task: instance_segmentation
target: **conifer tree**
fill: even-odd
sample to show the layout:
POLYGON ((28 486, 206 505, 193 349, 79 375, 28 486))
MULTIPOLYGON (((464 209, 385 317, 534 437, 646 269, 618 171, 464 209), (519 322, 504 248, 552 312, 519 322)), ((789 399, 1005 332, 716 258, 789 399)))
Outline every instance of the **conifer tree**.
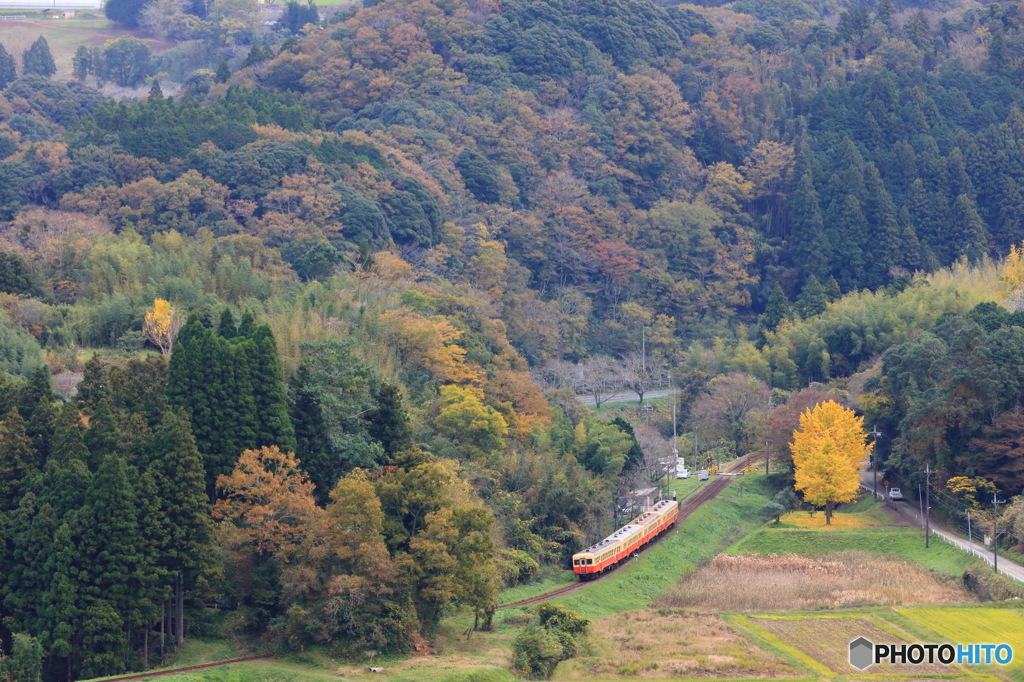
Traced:
POLYGON ((10 54, 2 44, 0 44, 0 89, 4 89, 17 78, 16 62, 14 57, 10 54))
POLYGON ((778 282, 776 282, 773 288, 764 313, 758 319, 758 327, 762 333, 767 332, 774 331, 782 321, 787 319, 792 315, 788 299, 778 282))
POLYGON ((927 258, 923 248, 918 238, 907 206, 902 206, 899 212, 898 217, 901 233, 901 241, 903 245, 904 258, 903 265, 912 271, 919 270, 933 269, 932 265, 927 258))
POLYGON ((891 278, 890 273, 893 267, 903 263, 901 235, 895 207, 876 167, 873 163, 867 165, 865 172, 865 183, 868 200, 865 205, 865 216, 871 228, 864 236, 868 239, 863 245, 863 252, 867 254, 865 271, 866 279, 864 283, 873 288, 887 284, 891 278))
POLYGON ((5 583, 3 606, 12 619, 16 630, 32 632, 42 632, 49 629, 45 620, 44 595, 49 588, 51 573, 48 569, 52 548, 52 542, 60 523, 57 513, 50 504, 40 502, 35 493, 30 490, 21 499, 16 510, 9 515, 9 532, 10 542, 5 566, 0 566, 0 581, 5 583))
POLYGON ((56 73, 56 66, 47 41, 44 36, 39 36, 23 54, 22 58, 23 62, 23 73, 26 75, 33 74, 49 78, 56 73))
POLYGON ((790 242, 793 263, 806 275, 821 279, 829 276, 829 263, 831 248, 826 235, 817 193, 810 173, 804 173, 799 179, 790 201, 792 216, 792 226, 790 242))
POLYGON ((74 77, 79 81, 85 81, 90 74, 94 73, 95 67, 93 58, 94 52, 84 45, 80 45, 72 59, 74 77))
POLYGON ((992 230, 994 240, 998 249, 1005 250, 1012 244, 1017 244, 1024 240, 1024 197, 1018 189, 1018 183, 1012 179, 1004 176, 999 183, 998 215, 992 230))
POLYGON ((49 579, 47 588, 40 601, 43 622, 49 634, 48 648, 50 655, 64 661, 68 679, 72 679, 72 672, 79 670, 77 660, 81 654, 81 590, 78 555, 78 547, 74 540, 72 527, 78 520, 73 514, 56 529, 45 568, 49 579))
POLYGON ((289 381, 289 393, 290 415, 293 424, 296 440, 296 455, 302 468, 316 486, 316 495, 319 502, 325 501, 335 481, 329 480, 330 476, 324 474, 329 470, 330 443, 326 421, 315 389, 309 377, 310 369, 303 363, 289 381))
POLYGON ((953 206, 952 224, 957 226, 959 234, 956 235, 958 255, 965 255, 970 263, 976 262, 982 259, 988 253, 987 244, 988 239, 987 231, 978 213, 975 205, 968 195, 960 194, 956 199, 953 206))
POLYGON ((143 625, 138 618, 138 601, 146 599, 143 577, 149 567, 140 530, 136 492, 130 481, 130 470, 123 458, 116 454, 105 457, 86 490, 85 503, 79 513, 79 527, 77 537, 83 598, 86 603, 83 614, 83 674, 114 674, 123 669, 123 655, 128 645, 125 627, 143 625))
POLYGON ((12 408, 0 424, 0 513, 8 512, 15 509, 26 490, 29 475, 35 470, 33 464, 37 460, 26 431, 25 423, 18 411, 12 408))
POLYGON ((93 462, 90 457, 90 453, 85 443, 85 429, 78 409, 71 401, 63 404, 59 411, 51 446, 51 458, 63 460, 80 460, 90 465, 90 470, 98 469, 99 461, 93 462))
POLYGON ((845 290, 855 289, 862 280, 864 268, 864 255, 861 246, 866 241, 867 223, 858 198, 852 194, 847 194, 839 203, 837 213, 830 227, 831 241, 834 247, 833 258, 833 268, 840 285, 845 290))
POLYGON ((384 379, 377 388, 374 395, 377 406, 367 416, 367 430, 370 437, 380 442, 388 455, 393 455, 412 446, 412 432, 409 418, 404 406, 400 389, 384 379))
POLYGON ((238 328, 233 315, 229 308, 225 308, 222 312, 217 331, 218 335, 224 338, 229 339, 233 338, 238 335, 238 328))
POLYGON ((825 312, 829 299, 824 287, 817 278, 812 275, 805 284, 797 301, 794 307, 797 312, 805 319, 825 312))
POLYGON ((157 544, 157 563, 173 580, 173 601, 176 624, 175 631, 179 645, 184 641, 184 591, 194 587, 209 566, 213 550, 213 541, 202 461, 186 417, 182 411, 169 411, 154 434, 151 448, 152 458, 149 466, 156 488, 156 498, 159 503, 154 522, 164 529, 164 534, 157 544))
POLYGON ((83 379, 77 386, 74 398, 80 409, 87 414, 91 415, 93 410, 101 400, 110 399, 107 393, 109 389, 107 372, 98 355, 93 355, 85 364, 83 368, 83 379))
POLYGON ((891 28, 893 20, 897 12, 892 0, 880 0, 877 5, 875 11, 875 20, 880 23, 891 28))
POLYGON ((113 453, 118 449, 121 439, 117 421, 113 412, 110 408, 108 401, 104 399, 100 401, 92 413, 88 429, 84 435, 84 442, 90 454, 89 461, 95 462, 95 469, 105 456, 113 453))
POLYGON ((254 442, 257 447, 276 445, 285 451, 296 452, 296 442, 294 428, 289 416, 287 392, 283 380, 279 359, 277 346, 269 326, 261 325, 249 328, 249 336, 256 348, 247 358, 250 364, 253 382, 255 409, 258 416, 257 423, 259 427, 254 442))
POLYGON ((226 60, 222 60, 218 65, 214 79, 216 83, 225 83, 230 79, 231 73, 230 69, 226 60))
POLYGON ((26 430, 31 440, 38 459, 36 465, 41 466, 48 456, 51 438, 56 417, 49 371, 43 367, 39 367, 31 374, 27 383, 19 392, 17 407, 26 423, 26 430))

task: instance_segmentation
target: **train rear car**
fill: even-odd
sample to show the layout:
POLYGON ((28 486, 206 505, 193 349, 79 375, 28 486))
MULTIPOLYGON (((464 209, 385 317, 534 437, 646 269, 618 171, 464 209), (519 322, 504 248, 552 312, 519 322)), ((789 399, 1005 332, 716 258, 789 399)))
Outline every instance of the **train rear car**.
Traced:
POLYGON ((643 548, 674 525, 678 519, 679 507, 677 501, 663 500, 603 540, 573 556, 573 571, 583 580, 589 580, 612 569, 643 548))

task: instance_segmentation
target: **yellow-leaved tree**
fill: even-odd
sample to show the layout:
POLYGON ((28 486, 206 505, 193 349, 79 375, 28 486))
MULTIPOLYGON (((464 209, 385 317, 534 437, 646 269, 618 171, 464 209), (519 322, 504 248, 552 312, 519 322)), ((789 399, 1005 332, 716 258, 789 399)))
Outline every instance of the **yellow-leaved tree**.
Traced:
POLYGON ((826 525, 830 525, 833 509, 836 503, 852 501, 855 497, 860 484, 859 469, 867 459, 872 446, 867 440, 862 418, 832 400, 818 404, 801 415, 798 429, 794 432, 791 447, 794 467, 795 489, 803 491, 805 500, 815 505, 825 505, 826 525))
POLYGON ((170 354, 175 340, 184 323, 184 318, 176 313, 169 302, 163 299, 155 299, 153 310, 147 312, 144 319, 143 329, 146 336, 151 342, 159 348, 164 355, 170 354))
POLYGON ((1011 245, 1010 252, 1003 261, 1000 271, 999 285, 1002 305, 1009 310, 1014 311, 1024 308, 1024 243, 1020 246, 1011 245))

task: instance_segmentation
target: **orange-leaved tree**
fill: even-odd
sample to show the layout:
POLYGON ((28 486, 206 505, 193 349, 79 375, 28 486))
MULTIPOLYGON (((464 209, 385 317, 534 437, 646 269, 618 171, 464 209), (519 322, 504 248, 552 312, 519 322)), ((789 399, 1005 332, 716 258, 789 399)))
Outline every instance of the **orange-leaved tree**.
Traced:
POLYGON ((799 428, 794 433, 791 448, 794 466, 795 488, 803 492, 805 501, 825 507, 826 524, 830 525, 834 504, 854 500, 860 483, 858 471, 872 450, 863 426, 863 418, 833 401, 825 401, 801 414, 799 428))
POLYGON ((153 310, 147 312, 144 319, 143 328, 147 338, 160 349, 164 355, 170 354, 175 340, 184 323, 184 318, 176 313, 169 302, 163 299, 155 299, 153 310))

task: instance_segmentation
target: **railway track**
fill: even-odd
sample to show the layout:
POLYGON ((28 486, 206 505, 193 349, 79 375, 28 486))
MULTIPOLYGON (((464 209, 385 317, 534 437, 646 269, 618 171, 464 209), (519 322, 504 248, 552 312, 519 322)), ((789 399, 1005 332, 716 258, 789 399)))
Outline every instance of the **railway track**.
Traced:
POLYGON ((158 671, 141 673, 114 678, 110 682, 121 682, 131 680, 143 680, 156 677, 174 675, 196 671, 229 664, 244 662, 260 659, 269 658, 273 654, 262 654, 236 658, 184 667, 158 671))
MULTIPOLYGON (((687 518, 703 504, 716 497, 735 478, 731 476, 715 476, 704 486, 680 503, 679 517, 676 525, 662 537, 666 537, 677 530, 679 524, 687 518)), ((507 604, 499 605, 499 609, 524 606, 538 603, 582 589, 603 579, 613 572, 608 572, 595 579, 585 582, 580 581, 551 591, 546 593, 507 604)), ((724 473, 737 473, 742 470, 747 460, 741 459, 729 467, 724 473)), ((660 542, 661 538, 644 548, 644 552, 650 547, 660 542)))

